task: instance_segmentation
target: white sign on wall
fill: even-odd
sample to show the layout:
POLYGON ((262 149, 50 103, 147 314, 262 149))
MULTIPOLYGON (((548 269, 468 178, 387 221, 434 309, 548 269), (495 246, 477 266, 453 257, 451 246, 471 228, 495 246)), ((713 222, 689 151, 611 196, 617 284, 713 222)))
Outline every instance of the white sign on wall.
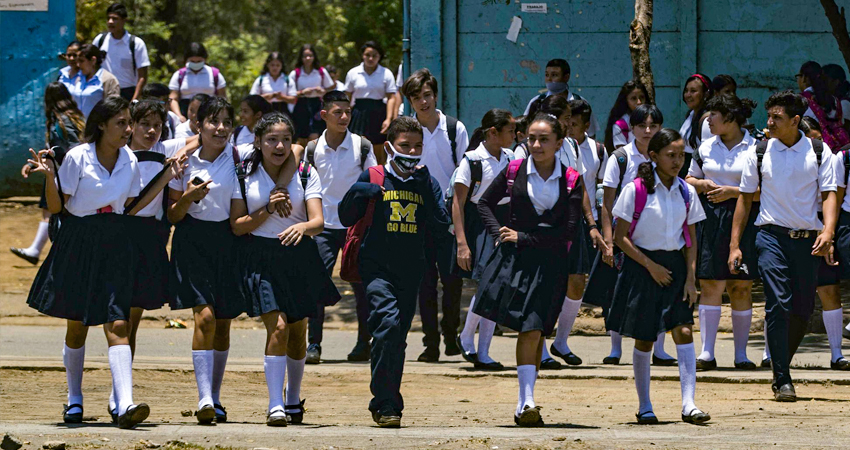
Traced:
POLYGON ((48 0, 0 0, 0 11, 48 11, 48 0))
POLYGON ((542 13, 544 14, 548 12, 548 8, 547 3, 521 3, 521 11, 528 13, 542 13))

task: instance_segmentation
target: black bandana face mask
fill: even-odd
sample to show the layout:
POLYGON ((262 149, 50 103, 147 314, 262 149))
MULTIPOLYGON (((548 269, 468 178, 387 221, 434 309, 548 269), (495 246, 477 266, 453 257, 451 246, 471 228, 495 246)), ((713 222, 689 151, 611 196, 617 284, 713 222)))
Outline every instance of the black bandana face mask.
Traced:
POLYGON ((388 142, 389 146, 393 153, 387 152, 387 153, 390 158, 396 165, 396 166, 407 174, 412 173, 421 160, 421 155, 403 155, 397 152, 393 145, 388 142))

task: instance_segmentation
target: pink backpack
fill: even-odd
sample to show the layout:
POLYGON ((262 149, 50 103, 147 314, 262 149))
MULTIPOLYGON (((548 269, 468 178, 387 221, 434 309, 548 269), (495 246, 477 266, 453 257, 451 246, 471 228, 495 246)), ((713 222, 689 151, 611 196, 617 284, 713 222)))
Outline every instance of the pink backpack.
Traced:
MULTIPOLYGON (((219 76, 220 72, 218 68, 211 66, 209 66, 212 71, 213 77, 213 82, 214 94, 218 89, 219 80, 219 76)), ((185 77, 187 73, 187 67, 181 67, 178 72, 178 93, 182 88, 182 84, 185 77)))
MULTIPOLYGON (((321 66, 320 65, 317 69, 317 70, 320 76, 320 86, 323 86, 324 80, 325 69, 321 66)), ((294 71, 295 72, 295 76, 296 90, 297 88, 297 83, 302 71, 300 67, 296 67, 294 71)))
POLYGON ((621 131, 623 135, 627 142, 629 141, 630 129, 629 125, 624 119, 620 118, 615 123, 615 124, 621 131))
POLYGON ((821 126, 822 132, 823 140, 830 148, 834 152, 841 147, 850 143, 850 136, 845 128, 843 128, 843 116, 840 102, 837 102, 836 109, 836 119, 830 119, 824 110, 817 102, 814 97, 812 92, 806 91, 801 94, 808 100, 809 106, 821 126))
MULTIPOLYGON (((646 205, 648 194, 642 178, 637 178, 634 180, 635 190, 635 207, 632 219, 628 233, 628 237, 631 238, 634 232, 637 223, 646 205)), ((685 202, 686 210, 686 217, 682 227, 686 245, 689 249, 692 245, 687 218, 690 208, 690 191, 685 181, 681 178, 677 177, 680 192, 685 202)))

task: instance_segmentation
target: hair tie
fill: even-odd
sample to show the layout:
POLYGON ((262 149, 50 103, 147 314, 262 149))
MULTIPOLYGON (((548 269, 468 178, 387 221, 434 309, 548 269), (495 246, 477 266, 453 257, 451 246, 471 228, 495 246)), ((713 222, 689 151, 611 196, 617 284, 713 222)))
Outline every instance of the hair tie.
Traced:
POLYGON ((694 77, 700 80, 704 85, 710 89, 711 88, 711 84, 706 77, 701 74, 697 73, 695 73, 690 77, 694 77))
POLYGON ((555 115, 550 113, 546 113, 547 116, 552 118, 553 119, 557 121, 558 119, 555 115))

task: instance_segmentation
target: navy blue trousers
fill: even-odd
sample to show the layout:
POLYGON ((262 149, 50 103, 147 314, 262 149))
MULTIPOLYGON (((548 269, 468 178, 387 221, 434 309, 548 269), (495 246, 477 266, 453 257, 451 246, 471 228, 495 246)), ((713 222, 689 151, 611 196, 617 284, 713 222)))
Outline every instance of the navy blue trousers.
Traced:
MULTIPOLYGON (((321 258, 329 275, 332 275, 340 251, 345 243, 347 229, 326 229, 314 238, 318 247, 321 258)), ((363 285, 359 283, 350 283, 355 296, 356 308, 356 315, 358 323, 358 342, 368 342, 370 338, 367 322, 369 313, 369 306, 363 285)), ((317 312, 314 318, 309 319, 308 328, 308 343, 313 344, 321 344, 323 337, 323 327, 325 316, 325 304, 320 302, 317 306, 317 312)))
POLYGON ((811 256, 815 236, 804 239, 793 239, 786 234, 776 233, 761 229, 756 236, 756 248, 758 253, 759 271, 764 287, 767 338, 771 353, 774 381, 774 385, 778 387, 792 382, 790 374, 790 362, 805 333, 805 328, 813 311, 817 285, 819 261, 820 257, 811 256))
POLYGON ((401 415, 404 405, 400 389, 403 372, 407 337, 415 312, 421 271, 410 271, 412 275, 401 279, 383 274, 370 273, 361 269, 361 273, 370 307, 368 325, 372 337, 371 352, 371 365, 372 375, 370 387, 373 396, 368 409, 373 412, 380 412, 385 415, 392 413, 401 415))
POLYGON ((440 329, 448 341, 454 341, 457 335, 460 322, 460 312, 463 278, 452 274, 452 254, 453 248, 452 241, 455 237, 446 231, 445 235, 429 239, 429 244, 425 249, 425 269, 419 289, 419 308, 424 336, 423 343, 428 348, 439 347, 440 337, 440 329), (443 317, 438 323, 438 276, 442 284, 442 307, 443 317))

